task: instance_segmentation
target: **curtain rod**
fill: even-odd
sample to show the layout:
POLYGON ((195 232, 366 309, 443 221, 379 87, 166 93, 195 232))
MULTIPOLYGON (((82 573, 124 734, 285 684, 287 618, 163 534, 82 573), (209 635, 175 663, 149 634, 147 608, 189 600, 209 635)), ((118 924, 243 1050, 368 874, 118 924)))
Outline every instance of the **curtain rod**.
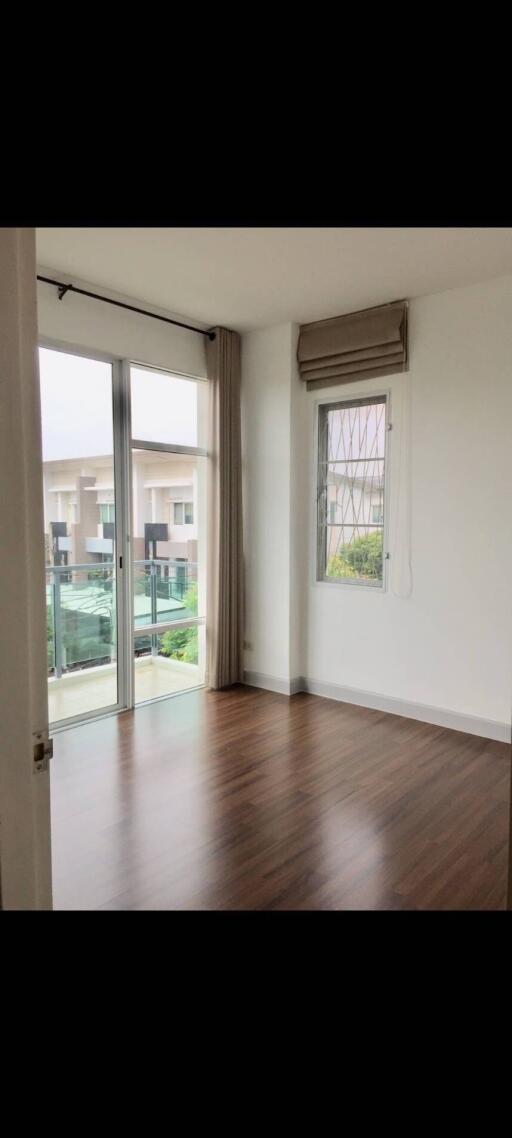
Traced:
POLYGON ((59 293, 59 300, 62 300, 66 293, 70 291, 143 315, 177 326, 208 337, 210 341, 216 340, 214 331, 203 330, 173 319, 166 317, 157 314, 77 287, 72 284, 68 284, 45 276, 37 275, 37 280, 56 286, 59 293))

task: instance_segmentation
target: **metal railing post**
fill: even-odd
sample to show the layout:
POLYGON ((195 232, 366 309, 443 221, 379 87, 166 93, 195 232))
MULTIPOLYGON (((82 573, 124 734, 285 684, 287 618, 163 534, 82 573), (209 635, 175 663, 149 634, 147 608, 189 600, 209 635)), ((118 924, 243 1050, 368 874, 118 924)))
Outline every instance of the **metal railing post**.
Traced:
POLYGON ((53 576, 53 598, 54 620, 54 669, 56 678, 61 678, 62 674, 62 629, 61 606, 61 582, 59 570, 54 569, 53 576))
MULTIPOLYGON (((156 625, 157 621, 157 567, 153 560, 150 566, 150 587, 151 609, 151 623, 156 625)), ((151 655, 155 657, 158 653, 158 638, 157 634, 151 634, 151 655)))

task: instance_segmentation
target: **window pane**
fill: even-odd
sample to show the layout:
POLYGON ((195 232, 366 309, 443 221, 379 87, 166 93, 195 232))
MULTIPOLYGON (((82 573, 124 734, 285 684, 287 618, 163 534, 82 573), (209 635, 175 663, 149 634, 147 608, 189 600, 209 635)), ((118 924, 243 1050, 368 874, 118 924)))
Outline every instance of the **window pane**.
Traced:
POLYGON ((131 367, 132 437, 140 440, 195 447, 204 445, 202 425, 205 384, 166 373, 137 367, 131 367))
POLYGON ((333 526, 329 525, 326 530, 325 540, 326 556, 326 576, 336 578, 357 579, 372 584, 380 584, 382 580, 383 546, 383 529, 375 526, 372 530, 357 526, 333 526))
POLYGON ((375 508, 380 517, 383 509, 384 477, 384 461, 371 459, 361 462, 353 461, 349 463, 329 463, 326 475, 327 498, 329 513, 329 521, 334 524, 353 524, 364 525, 375 524, 374 515, 375 508))
POLYGON ((187 502, 185 505, 185 524, 193 524, 194 517, 193 516, 193 503, 187 502))
POLYGON ((204 667, 202 663, 204 656, 204 629, 201 625, 187 629, 178 629, 154 636, 136 635, 134 642, 135 659, 134 663, 136 698, 137 704, 149 700, 187 690, 204 683, 204 667))
POLYGON ((204 627, 179 628, 144 634, 144 625, 167 624, 205 615, 205 566, 206 458, 134 448, 132 452, 133 486, 133 603, 135 634, 135 702, 197 685, 204 680, 205 638, 204 627), (185 525, 185 519, 191 506, 193 521, 185 525))
POLYGON ((384 458, 385 440, 385 401, 360 405, 339 405, 327 409, 325 420, 325 428, 327 435, 327 452, 325 457, 330 461, 357 461, 363 458, 384 458))
POLYGON ((113 524, 115 491, 113 443, 112 365, 47 349, 40 349, 40 364, 47 617, 49 718, 51 723, 112 706, 117 703, 117 637, 115 533, 113 524))
POLYGON ((204 616, 204 594, 203 581, 205 557, 204 513, 206 506, 206 458, 132 449, 133 488, 133 540, 134 612, 135 626, 181 620, 197 615, 204 616), (180 495, 186 490, 198 508, 194 512, 200 523, 184 527, 185 507, 180 495))
POLYGON ((318 499, 318 574, 320 579, 337 578, 379 585, 383 578, 384 468, 386 417, 385 396, 381 398, 324 405, 319 410, 318 499))

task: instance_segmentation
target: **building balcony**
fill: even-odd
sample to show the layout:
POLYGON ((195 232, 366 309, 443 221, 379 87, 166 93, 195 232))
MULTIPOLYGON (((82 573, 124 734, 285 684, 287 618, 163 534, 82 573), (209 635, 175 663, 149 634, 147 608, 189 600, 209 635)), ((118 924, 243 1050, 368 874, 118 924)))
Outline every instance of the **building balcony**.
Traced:
MULTIPOLYGON (((48 687, 49 721, 53 724, 75 716, 83 716, 113 706, 117 703, 117 664, 113 662, 107 665, 91 666, 66 673, 58 679, 53 676, 49 677, 48 687)), ((183 692, 200 685, 203 681, 199 665, 188 664, 158 656, 148 655, 134 658, 136 703, 140 703, 165 696, 183 692)))

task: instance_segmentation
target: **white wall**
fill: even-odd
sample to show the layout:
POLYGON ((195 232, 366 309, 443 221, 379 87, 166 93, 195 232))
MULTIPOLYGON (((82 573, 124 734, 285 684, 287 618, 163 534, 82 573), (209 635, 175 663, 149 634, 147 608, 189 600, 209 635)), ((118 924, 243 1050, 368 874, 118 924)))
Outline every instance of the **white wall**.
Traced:
POLYGON ((287 324, 245 335, 242 341, 242 439, 244 532, 246 669, 287 680, 290 674, 290 427, 292 326, 287 324))
MULTIPOLYGON (((101 352, 200 378, 206 377, 205 338, 188 330, 182 329, 72 293, 66 294, 62 300, 58 300, 58 290, 54 287, 38 281, 37 293, 39 333, 41 337, 97 352, 101 352)), ((144 308, 172 318, 173 314, 73 277, 72 283, 79 287, 144 308)), ((38 266, 37 274, 60 280, 68 278, 49 268, 38 266)), ((181 315, 174 317, 194 326, 198 323, 181 315)))
POLYGON ((404 375, 307 394, 294 373, 295 345, 289 360, 281 351, 291 325, 246 336, 243 382, 250 487, 245 504, 248 603, 253 652, 246 655, 246 668, 292 680, 299 674, 313 682, 423 705, 503 725, 510 724, 512 696, 512 618, 510 569, 512 550, 510 431, 512 422, 512 277, 414 300, 410 304, 410 371, 404 375), (314 406, 322 395, 330 399, 385 389, 391 390, 393 426, 389 469, 391 543, 393 574, 386 591, 314 582, 314 406), (398 455, 401 441, 400 404, 404 384, 410 399, 410 452, 412 593, 407 599, 392 592, 407 558, 403 526, 398 524, 398 455), (290 635, 295 646, 287 671, 280 641, 285 641, 284 618, 270 631, 263 627, 263 610, 277 610, 263 591, 262 570, 270 548, 274 565, 282 557, 280 596, 292 590, 290 635), (287 498, 290 456, 292 460, 290 547, 285 550, 287 525, 282 525, 282 497, 287 498), (285 582, 290 557, 295 570, 295 585, 285 582), (286 417, 290 423, 291 447, 280 445, 287 437, 286 417))

